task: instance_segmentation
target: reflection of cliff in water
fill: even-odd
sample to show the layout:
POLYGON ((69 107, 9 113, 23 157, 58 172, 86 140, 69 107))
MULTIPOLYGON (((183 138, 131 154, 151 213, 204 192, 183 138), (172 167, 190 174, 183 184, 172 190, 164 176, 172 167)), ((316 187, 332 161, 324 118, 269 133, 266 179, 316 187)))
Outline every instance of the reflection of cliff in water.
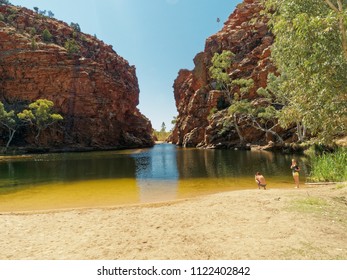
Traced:
POLYGON ((134 178, 136 169, 135 164, 135 160, 129 157, 120 154, 92 153, 70 153, 68 154, 57 154, 35 155, 29 158, 22 160, 12 160, 4 162, 0 162, 0 188, 13 187, 23 187, 23 185, 32 185, 53 182, 73 182, 87 180, 109 179, 126 178, 134 178))
MULTIPOLYGON (((118 179, 132 179, 139 190, 142 201, 151 201, 159 197, 163 199, 175 199, 177 194, 178 181, 187 188, 195 189, 198 185, 206 188, 209 184, 214 188, 219 184, 223 187, 225 185, 240 186, 240 180, 244 180, 244 187, 252 187, 255 172, 260 171, 270 182, 272 186, 281 186, 285 183, 292 183, 292 177, 290 167, 292 155, 259 151, 208 150, 202 149, 184 149, 168 144, 161 144, 149 149, 107 152, 77 153, 34 155, 28 157, 0 160, 0 194, 4 194, 38 186, 42 184, 71 183, 93 181, 102 181, 115 179, 114 188, 129 188, 118 179)), ((309 170, 304 158, 296 157, 301 169, 301 183, 305 180, 304 175, 308 174, 309 170)), ((95 183, 95 188, 101 191, 101 186, 95 183)))
MULTIPOLYGON (((289 179, 291 175, 290 166, 292 156, 263 151, 245 151, 223 150, 209 150, 187 149, 179 149, 177 153, 177 159, 179 174, 181 179, 186 178, 205 178, 242 177, 247 177, 252 176, 258 171, 269 176, 281 177, 289 179)), ((304 160, 299 160, 303 174, 308 174, 308 168, 304 160)))

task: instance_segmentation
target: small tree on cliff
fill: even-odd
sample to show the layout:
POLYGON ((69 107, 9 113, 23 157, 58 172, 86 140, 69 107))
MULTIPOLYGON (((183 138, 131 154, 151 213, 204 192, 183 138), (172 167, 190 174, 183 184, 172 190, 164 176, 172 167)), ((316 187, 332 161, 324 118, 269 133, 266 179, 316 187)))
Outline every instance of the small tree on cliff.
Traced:
POLYGON ((81 32, 81 29, 79 24, 77 23, 75 23, 71 22, 70 25, 70 27, 74 29, 75 32, 81 32))
POLYGON ((232 117, 232 125, 234 126, 241 143, 242 145, 244 142, 244 138, 239 127, 240 117, 240 113, 243 109, 243 101, 242 101, 244 93, 248 92, 250 86, 253 86, 250 81, 246 80, 239 80, 231 81, 229 74, 229 70, 232 64, 234 54, 230 51, 223 50, 222 53, 215 53, 211 61, 212 65, 209 69, 210 75, 212 79, 216 82, 216 88, 220 90, 226 91, 228 94, 230 104, 231 103, 238 101, 237 104, 232 105, 229 111, 232 117), (233 97, 232 96, 230 88, 232 86, 239 86, 240 94, 233 97))
POLYGON ((54 14, 50 9, 47 13, 47 14, 49 18, 53 18, 54 16, 54 14))
POLYGON ((215 80, 216 84, 216 89, 229 91, 229 87, 231 83, 231 79, 229 76, 228 71, 231 66, 233 58, 235 55, 230 51, 228 51, 224 50, 221 54, 217 53, 215 53, 211 60, 212 64, 212 65, 209 69, 210 74, 211 78, 215 80))
POLYGON ((75 40, 73 39, 69 39, 65 42, 64 46, 67 51, 69 56, 71 56, 73 54, 78 53, 79 49, 79 47, 75 40))
POLYGON ((48 29, 45 29, 42 34, 43 41, 49 43, 47 42, 51 42, 52 38, 52 34, 50 33, 48 29))
POLYGON ((10 112, 6 111, 4 104, 0 101, 0 124, 1 124, 8 129, 8 140, 6 144, 5 151, 6 151, 10 144, 13 138, 18 126, 18 120, 17 116, 13 110, 9 111, 10 112))
POLYGON ((0 0, 0 6, 5 5, 11 5, 11 3, 7 0, 0 0))
POLYGON ((48 127, 59 121, 63 120, 63 117, 59 114, 53 113, 54 102, 44 99, 40 99, 30 104, 29 105, 29 110, 25 109, 23 112, 18 114, 18 117, 22 120, 36 127, 37 131, 36 137, 35 138, 37 142, 41 132, 48 127))
MULTIPOLYGON (((242 134, 239 124, 246 121, 255 128, 264 132, 272 134, 277 138, 279 142, 283 143, 282 139, 274 129, 278 126, 278 122, 276 121, 278 112, 274 105, 271 94, 264 96, 263 100, 264 106, 251 101, 246 98, 250 91, 254 87, 254 83, 253 79, 239 79, 231 80, 228 73, 231 66, 232 60, 234 55, 229 51, 224 51, 220 54, 215 54, 212 60, 212 65, 210 68, 210 75, 216 82, 218 87, 228 92, 230 105, 228 112, 231 117, 228 122, 234 127, 241 143, 244 144, 245 140, 242 134), (230 90, 233 89, 234 93, 230 90)), ((263 93, 269 93, 264 89, 263 93)))

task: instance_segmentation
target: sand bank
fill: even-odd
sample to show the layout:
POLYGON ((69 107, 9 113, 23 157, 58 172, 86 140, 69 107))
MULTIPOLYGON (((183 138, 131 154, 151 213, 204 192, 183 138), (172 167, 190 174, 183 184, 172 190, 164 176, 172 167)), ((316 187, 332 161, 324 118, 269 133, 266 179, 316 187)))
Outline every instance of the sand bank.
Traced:
POLYGON ((306 186, 300 189, 243 190, 216 194, 176 202, 111 208, 21 213, 0 213, 0 259, 148 259, 328 259, 347 259, 347 187, 341 188, 335 185, 325 186, 306 186))

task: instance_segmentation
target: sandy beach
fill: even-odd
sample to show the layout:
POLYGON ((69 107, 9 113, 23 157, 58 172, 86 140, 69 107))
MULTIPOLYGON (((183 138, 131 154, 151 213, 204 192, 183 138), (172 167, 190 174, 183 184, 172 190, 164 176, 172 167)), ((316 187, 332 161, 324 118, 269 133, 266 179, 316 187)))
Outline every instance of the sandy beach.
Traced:
POLYGON ((167 203, 127 206, 110 208, 21 213, 0 213, 0 260, 35 259, 42 260, 49 259, 80 260, 91 259, 143 260, 150 259, 170 260, 175 259, 253 259, 257 260, 320 259, 347 259, 347 188, 339 185, 311 186, 307 185, 299 189, 242 190, 216 194, 167 203))

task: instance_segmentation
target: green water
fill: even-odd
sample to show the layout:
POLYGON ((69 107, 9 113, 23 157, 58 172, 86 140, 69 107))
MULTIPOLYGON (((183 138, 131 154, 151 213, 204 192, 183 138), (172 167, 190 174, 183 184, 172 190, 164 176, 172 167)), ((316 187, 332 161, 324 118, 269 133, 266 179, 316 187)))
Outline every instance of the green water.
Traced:
MULTIPOLYGON (((268 189, 294 187, 289 166, 293 156, 261 151, 204 150, 194 149, 182 149, 170 144, 161 144, 149 149, 144 149, 108 152, 76 153, 50 154, 13 157, 0 157, 0 212, 13 211, 47 210, 54 209, 115 206, 119 205, 157 202, 181 199, 211 193, 241 189, 257 189, 254 179, 255 172, 259 171, 265 175, 268 185, 268 189)), ((296 157, 299 161, 302 170, 301 181, 305 182, 305 176, 308 172, 304 159, 296 157)))

